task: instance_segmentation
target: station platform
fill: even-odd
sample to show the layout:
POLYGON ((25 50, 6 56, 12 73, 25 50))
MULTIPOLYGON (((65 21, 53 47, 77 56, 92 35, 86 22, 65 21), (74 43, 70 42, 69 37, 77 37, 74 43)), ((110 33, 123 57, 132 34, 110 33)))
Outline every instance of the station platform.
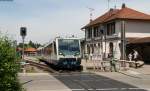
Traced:
MULTIPOLYGON (((93 60, 88 60, 82 59, 81 64, 83 67, 83 69, 100 69, 102 71, 110 71, 111 67, 110 60, 102 60, 104 61, 96 60, 97 61, 93 60)), ((129 70, 131 68, 135 68, 136 62, 132 61, 122 60, 118 60, 116 63, 116 67, 118 71, 121 70, 129 70)))

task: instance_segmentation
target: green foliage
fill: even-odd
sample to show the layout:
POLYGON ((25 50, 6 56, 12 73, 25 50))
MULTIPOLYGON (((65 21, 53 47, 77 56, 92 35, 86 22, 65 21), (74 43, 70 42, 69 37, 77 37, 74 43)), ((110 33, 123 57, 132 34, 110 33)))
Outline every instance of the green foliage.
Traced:
MULTIPOLYGON (((16 47, 22 48, 23 47, 23 43, 18 43, 20 44, 16 47)), ((29 47, 28 44, 24 44, 24 47, 27 48, 29 47)))
POLYGON ((19 83, 17 75, 18 72, 20 67, 17 61, 16 57, 15 48, 13 44, 14 44, 13 41, 12 41, 7 37, 2 36, 1 38, 0 36, 0 91, 22 91, 21 85, 19 83))
POLYGON ((41 44, 37 43, 35 43, 30 40, 28 44, 30 47, 37 48, 41 46, 41 44))
MULTIPOLYGON (((30 40, 28 44, 24 44, 24 47, 27 48, 32 48, 30 47, 34 48, 37 48, 41 46, 41 44, 37 43, 35 43, 30 40)), ((23 44, 21 43, 19 43, 18 47, 22 48, 23 46, 23 44)))

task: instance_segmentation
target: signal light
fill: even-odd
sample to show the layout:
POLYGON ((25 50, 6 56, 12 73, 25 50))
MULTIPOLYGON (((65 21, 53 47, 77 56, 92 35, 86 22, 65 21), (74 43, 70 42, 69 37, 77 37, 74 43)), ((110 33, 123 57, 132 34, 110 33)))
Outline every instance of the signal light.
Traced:
POLYGON ((21 27, 20 30, 20 35, 22 36, 26 36, 27 34, 27 33, 26 29, 27 31, 26 27, 21 27))

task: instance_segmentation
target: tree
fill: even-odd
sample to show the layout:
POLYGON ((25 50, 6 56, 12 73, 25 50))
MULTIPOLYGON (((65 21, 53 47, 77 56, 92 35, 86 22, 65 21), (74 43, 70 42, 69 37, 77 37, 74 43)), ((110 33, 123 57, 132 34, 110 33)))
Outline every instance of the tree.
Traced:
POLYGON ((30 40, 28 44, 30 47, 37 48, 41 46, 41 44, 37 43, 35 43, 30 40))
POLYGON ((22 91, 21 85, 19 83, 17 75, 18 72, 20 67, 17 61, 16 57, 15 48, 13 44, 13 40, 12 42, 8 37, 4 36, 3 36, 1 37, 0 38, 0 91, 22 91))
POLYGON ((35 44, 30 40, 28 44, 30 47, 36 48, 35 44))
MULTIPOLYGON (((22 48, 23 47, 23 43, 18 43, 20 44, 16 47, 22 48)), ((27 48, 29 47, 28 44, 24 44, 24 47, 27 48)))
MULTIPOLYGON (((30 40, 28 44, 24 44, 25 49, 28 48, 32 47, 33 48, 37 48, 43 45, 39 44, 40 43, 35 43, 30 40)), ((23 46, 23 44, 21 43, 18 44, 20 45, 16 46, 22 48, 23 46)))

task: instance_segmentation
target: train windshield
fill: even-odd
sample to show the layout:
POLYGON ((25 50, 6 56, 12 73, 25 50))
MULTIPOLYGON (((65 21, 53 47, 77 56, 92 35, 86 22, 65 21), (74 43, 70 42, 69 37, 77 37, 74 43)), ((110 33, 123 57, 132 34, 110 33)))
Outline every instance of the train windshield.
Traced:
POLYGON ((80 54, 80 51, 79 40, 75 39, 59 39, 58 42, 58 47, 59 55, 65 55, 63 56, 68 55, 74 55, 75 56, 80 54))

